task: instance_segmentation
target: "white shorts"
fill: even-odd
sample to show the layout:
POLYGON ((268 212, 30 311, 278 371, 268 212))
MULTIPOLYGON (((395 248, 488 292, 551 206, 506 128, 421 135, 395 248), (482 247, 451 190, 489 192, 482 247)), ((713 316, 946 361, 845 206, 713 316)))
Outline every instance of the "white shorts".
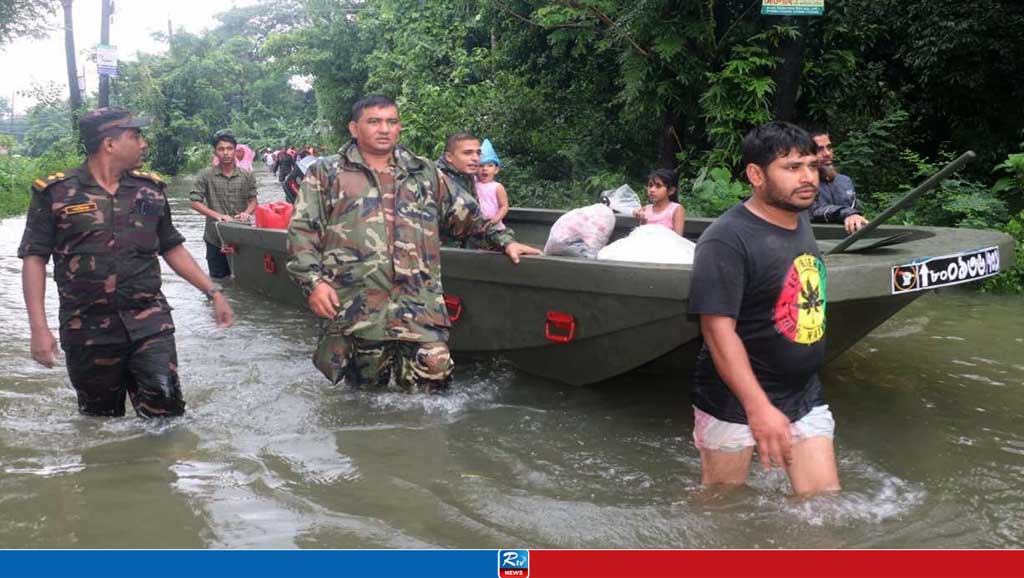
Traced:
MULTIPOLYGON (((722 421, 694 407, 694 443, 698 449, 728 452, 737 452, 756 445, 749 425, 722 421)), ((815 407, 801 419, 791 424, 791 434, 794 439, 804 439, 814 437, 826 437, 833 440, 835 423, 827 404, 815 407)))

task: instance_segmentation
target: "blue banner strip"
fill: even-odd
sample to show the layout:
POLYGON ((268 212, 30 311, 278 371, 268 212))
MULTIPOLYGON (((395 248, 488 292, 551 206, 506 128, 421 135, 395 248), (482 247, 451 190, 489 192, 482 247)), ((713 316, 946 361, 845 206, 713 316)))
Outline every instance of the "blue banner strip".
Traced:
POLYGON ((2 550, 0 554, 0 577, 7 578, 254 578, 284 578, 299 577, 322 578, 396 578, 405 577, 428 578, 496 578, 498 574, 498 550, 492 550, 230 550, 2 550))

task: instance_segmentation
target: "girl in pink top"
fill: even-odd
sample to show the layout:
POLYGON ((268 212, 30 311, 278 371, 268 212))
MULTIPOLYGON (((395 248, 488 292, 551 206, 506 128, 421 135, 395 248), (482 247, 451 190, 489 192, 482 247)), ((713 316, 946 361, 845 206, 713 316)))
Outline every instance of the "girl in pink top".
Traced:
POLYGON ((482 214, 492 222, 498 225, 501 230, 505 228, 502 220, 508 212, 509 208, 507 193, 503 185, 494 180, 500 169, 500 160, 497 156, 489 140, 485 139, 481 147, 481 156, 475 185, 476 195, 482 214))
POLYGON ((677 202, 678 194, 678 178, 675 171, 668 169, 656 169, 649 174, 647 182, 647 189, 648 197, 651 203, 635 211, 634 216, 643 224, 660 224, 673 230, 679 235, 683 234, 685 218, 685 208, 677 202))

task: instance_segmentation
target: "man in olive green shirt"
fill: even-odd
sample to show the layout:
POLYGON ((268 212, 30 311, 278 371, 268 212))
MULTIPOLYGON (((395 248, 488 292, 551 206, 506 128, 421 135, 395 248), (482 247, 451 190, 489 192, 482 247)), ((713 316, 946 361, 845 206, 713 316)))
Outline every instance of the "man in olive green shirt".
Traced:
POLYGON ((258 206, 255 174, 236 167, 236 155, 237 139, 228 131, 218 131, 213 137, 213 146, 219 165, 205 169, 198 175, 189 196, 192 208, 206 217, 204 239, 207 248, 206 255, 210 278, 224 278, 231 274, 229 262, 221 246, 221 241, 216 229, 216 222, 248 221, 258 206))

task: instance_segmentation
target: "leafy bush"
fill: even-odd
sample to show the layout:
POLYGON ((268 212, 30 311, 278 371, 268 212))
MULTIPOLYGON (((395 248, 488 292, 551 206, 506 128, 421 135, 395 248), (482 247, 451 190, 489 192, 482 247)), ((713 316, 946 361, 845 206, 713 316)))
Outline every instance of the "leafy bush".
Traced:
MULTIPOLYGON (((707 124, 708 139, 714 147, 708 152, 706 160, 711 165, 734 165, 740 161, 740 144, 744 133, 751 127, 760 125, 772 120, 771 104, 775 88, 772 72, 782 60, 771 55, 770 47, 761 44, 768 44, 778 32, 774 30, 750 38, 751 45, 739 45, 732 49, 732 58, 726 62, 720 71, 706 74, 708 89, 700 98, 702 112, 707 124)), ((781 27, 790 35, 795 33, 792 29, 781 27)))
MULTIPOLYGON (((965 178, 958 174, 943 181, 935 190, 924 193, 910 208, 903 212, 902 221, 909 224, 951 227, 982 228, 990 228, 1006 221, 1008 217, 1005 203, 988 187, 982 183, 965 178)), ((916 153, 905 152, 901 155, 905 162, 915 167, 912 181, 919 183, 939 171, 944 165, 952 160, 953 154, 941 152, 939 161, 932 161, 924 158, 916 153)), ((902 185, 897 195, 882 195, 878 198, 891 202, 911 189, 911 185, 902 185)))
MULTIPOLYGON (((690 186, 690 193, 681 199, 688 215, 700 217, 717 217, 736 204, 749 196, 750 190, 747 184, 733 179, 732 174, 727 169, 719 167, 709 169, 705 167, 698 174, 690 186)), ((680 189, 684 189, 684 184, 680 182, 680 189)))
POLYGON ((28 187, 36 175, 34 159, 29 158, 18 155, 2 154, 0 158, 0 218, 22 213, 27 209, 29 197, 28 192, 28 187))
POLYGON ((907 149, 909 126, 909 114, 897 106, 888 110, 883 118, 867 120, 862 126, 850 127, 847 134, 832 137, 836 142, 836 162, 841 172, 852 178, 858 191, 858 199, 869 218, 891 204, 910 188, 909 183, 913 183, 926 168, 922 168, 907 149))
POLYGON ((994 173, 1000 172, 1005 173, 1003 177, 999 178, 993 186, 991 190, 1006 200, 1014 212, 1024 210, 1024 153, 1017 153, 1008 155, 1006 160, 993 169, 994 173))
POLYGON ((510 185, 507 181, 505 184, 508 189, 510 206, 518 207, 560 209, 567 210, 593 204, 598 202, 597 194, 589 191, 585 183, 580 181, 553 181, 538 180, 518 185, 510 185))
POLYGON ((1012 293, 1017 294, 1024 293, 1024 210, 1010 221, 1001 229, 1015 238, 1015 259, 1012 264, 1004 263, 1002 273, 986 281, 982 286, 982 290, 997 293, 1012 293))
POLYGON ((181 171, 187 174, 193 174, 211 165, 213 154, 212 147, 206 144, 198 144, 189 147, 184 150, 181 155, 183 160, 181 171))
POLYGON ((68 136, 56 141, 41 157, 35 158, 4 154, 0 156, 0 218, 23 213, 27 210, 30 198, 30 188, 33 181, 39 178, 74 167, 83 162, 84 156, 77 142, 72 137, 68 136))

